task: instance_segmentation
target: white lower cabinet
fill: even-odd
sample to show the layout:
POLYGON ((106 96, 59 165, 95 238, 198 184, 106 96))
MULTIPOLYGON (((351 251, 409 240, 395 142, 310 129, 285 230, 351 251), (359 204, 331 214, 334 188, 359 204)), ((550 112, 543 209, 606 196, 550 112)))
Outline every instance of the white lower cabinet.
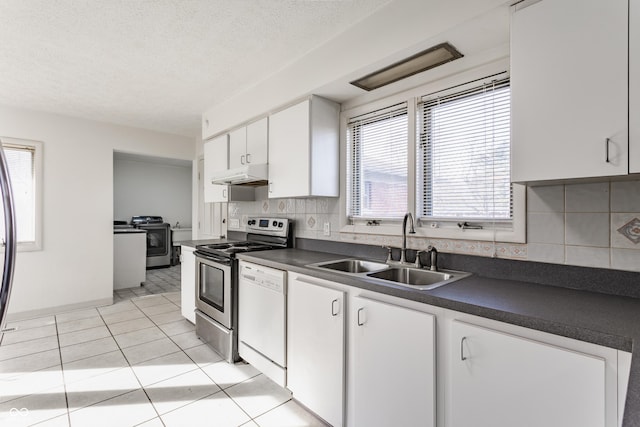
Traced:
POLYGON ((451 330, 450 427, 502 427, 525 426, 564 427, 602 427, 607 425, 605 414, 606 398, 606 363, 605 359, 504 333, 453 320, 451 330))
POLYGON ((287 387, 292 393, 295 399, 333 426, 342 426, 344 421, 345 333, 345 292, 327 287, 328 282, 289 272, 287 304, 287 387))
POLYGON ((196 295, 195 288, 196 284, 195 283, 196 279, 195 274, 196 263, 194 254, 195 248, 183 245, 181 248, 181 315, 195 325, 195 299, 196 295))
POLYGON ((349 298, 350 314, 349 338, 352 351, 349 357, 349 366, 352 371, 349 387, 352 393, 352 405, 349 409, 350 424, 354 426, 415 426, 434 427, 436 421, 435 410, 435 317, 430 314, 357 296, 349 298))
POLYGON ((622 420, 631 355, 622 351, 480 317, 367 291, 289 271, 287 334, 287 385, 296 400, 333 426, 365 427, 386 426, 462 427, 619 427, 622 420))

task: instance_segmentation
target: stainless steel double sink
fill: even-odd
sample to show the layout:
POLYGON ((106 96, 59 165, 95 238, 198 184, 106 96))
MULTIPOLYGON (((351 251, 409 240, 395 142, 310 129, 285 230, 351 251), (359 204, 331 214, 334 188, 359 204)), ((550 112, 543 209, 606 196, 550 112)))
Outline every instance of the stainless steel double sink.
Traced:
POLYGON ((360 276, 369 278, 382 283, 391 283, 419 290, 431 290, 463 278, 468 277, 471 273, 449 270, 444 270, 434 271, 403 265, 391 265, 384 263, 357 259, 355 258, 349 258, 310 264, 307 267, 342 273, 353 276, 360 276))

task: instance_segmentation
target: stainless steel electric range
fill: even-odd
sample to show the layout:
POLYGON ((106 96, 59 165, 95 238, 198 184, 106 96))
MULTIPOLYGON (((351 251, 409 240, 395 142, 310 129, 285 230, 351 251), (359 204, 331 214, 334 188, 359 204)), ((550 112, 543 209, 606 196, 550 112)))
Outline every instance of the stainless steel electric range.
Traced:
POLYGON ((285 218, 248 218, 246 241, 229 241, 221 243, 201 245, 196 245, 196 334, 229 362, 239 361, 237 337, 238 311, 238 266, 237 253, 285 248, 293 246, 293 222, 285 218))

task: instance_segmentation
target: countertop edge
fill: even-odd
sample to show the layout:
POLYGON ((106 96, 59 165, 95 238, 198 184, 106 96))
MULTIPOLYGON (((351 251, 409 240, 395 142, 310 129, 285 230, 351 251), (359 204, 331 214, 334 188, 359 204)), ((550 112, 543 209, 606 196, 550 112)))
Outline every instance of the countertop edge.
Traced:
MULTIPOLYGON (((276 251, 258 252, 239 254, 237 258, 270 267, 305 274, 351 286, 440 307, 523 327, 595 344, 631 353, 632 357, 622 427, 640 427, 640 349, 637 344, 640 340, 640 325, 636 326, 637 330, 620 334, 580 326, 574 322, 559 322, 539 317, 501 310, 474 303, 462 302, 420 292, 408 292, 393 286, 375 285, 358 278, 349 277, 343 274, 317 270, 305 266, 317 262, 327 261, 349 257, 333 254, 303 250, 294 250, 310 258, 299 262, 286 262, 281 259, 270 259, 276 251)), ((627 297, 616 297, 600 294, 604 298, 633 298, 627 297)), ((594 292, 571 290, 575 292, 584 292, 593 296, 594 292)), ((531 286, 546 286, 530 283, 531 286)), ((498 282, 502 279, 490 279, 498 282)), ((469 278, 456 282, 461 283, 469 278)))

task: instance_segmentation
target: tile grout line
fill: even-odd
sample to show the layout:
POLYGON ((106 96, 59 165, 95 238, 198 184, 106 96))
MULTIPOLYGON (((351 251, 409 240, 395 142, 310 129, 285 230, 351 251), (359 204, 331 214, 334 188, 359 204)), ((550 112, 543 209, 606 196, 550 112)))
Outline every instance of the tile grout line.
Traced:
POLYGON ((69 403, 66 380, 64 369, 64 364, 62 358, 62 354, 59 335, 58 330, 58 323, 57 318, 58 317, 54 316, 54 323, 56 331, 56 338, 58 342, 58 351, 60 359, 60 368, 63 382, 63 386, 65 398, 66 411, 67 419, 69 426, 71 426, 70 412, 69 403))
MULTIPOLYGON (((255 375, 229 387, 225 389, 206 373, 179 345, 163 330, 162 330, 158 324, 157 326, 165 335, 170 341, 177 345, 181 352, 185 354, 197 367, 193 370, 187 372, 192 372, 196 370, 199 370, 216 385, 219 389, 219 391, 213 393, 188 403, 180 407, 166 413, 165 415, 169 413, 177 410, 195 402, 204 399, 213 395, 221 392, 229 398, 242 412, 246 414, 249 419, 249 421, 253 421, 253 417, 232 398, 225 390, 237 385, 243 383, 252 379, 260 374, 255 375)), ((184 374, 181 374, 170 378, 174 378, 184 374)), ((150 317, 149 319, 156 324, 150 317)), ((163 298, 167 299, 163 294, 163 298)), ((158 382, 166 381, 166 379, 158 382)), ((178 353, 177 351, 174 353, 178 353)))
MULTIPOLYGON (((118 349, 129 366, 128 366, 140 387, 157 416, 148 420, 146 420, 139 424, 145 423, 154 419, 158 418, 164 427, 164 422, 161 420, 160 415, 157 410, 155 406, 151 400, 145 388, 136 374, 132 366, 124 352, 117 341, 109 328, 107 328, 118 349)), ((100 402, 96 402, 88 407, 93 406, 97 404, 126 394, 132 391, 128 391, 121 394, 104 400, 100 402)), ((102 317, 102 313, 99 314, 105 324, 104 318, 102 317)))
MULTIPOLYGON (((171 335, 161 327, 166 324, 184 322, 184 319, 161 323, 157 323, 157 321, 152 319, 150 315, 143 311, 143 307, 139 306, 132 300, 148 296, 159 295, 157 294, 153 294, 149 295, 136 295, 126 299, 123 299, 123 302, 130 301, 136 309, 140 311, 142 315, 141 319, 146 318, 151 321, 151 323, 161 331, 163 336, 167 338, 171 342, 179 348, 174 352, 167 355, 159 356, 163 357, 181 352, 194 364, 194 368, 186 372, 162 380, 157 382, 166 381, 181 375, 199 370, 202 373, 208 378, 220 389, 215 392, 194 400, 171 411, 167 412, 167 414, 190 404, 209 397, 222 391, 226 397, 228 397, 248 418, 247 423, 256 422, 255 419, 278 408, 292 400, 291 398, 290 398, 274 407, 253 417, 235 401, 235 399, 226 391, 237 385, 250 381, 261 374, 259 373, 234 384, 223 389, 220 384, 219 384, 205 372, 203 368, 215 362, 212 362, 202 367, 196 361, 196 356, 190 356, 187 352, 189 349, 197 347, 200 345, 207 345, 200 341, 200 344, 186 348, 184 348, 177 343, 173 338, 184 333, 194 332, 192 329, 171 335)), ((103 323, 109 333, 108 337, 110 337, 116 344, 117 349, 123 357, 130 369, 134 367, 124 353, 123 349, 115 338, 116 337, 110 327, 110 326, 123 322, 114 322, 108 325, 104 318, 105 314, 97 310, 97 314, 103 323)), ((165 424, 146 391, 146 387, 142 385, 140 378, 133 372, 140 387, 140 388, 145 394, 149 403, 151 403, 157 416, 141 423, 142 424, 156 419, 157 417, 163 426, 165 424)), ((171 299, 164 293, 170 293, 174 294, 178 292, 173 290, 161 293, 162 304, 170 303, 180 311, 179 299, 179 295, 171 299)), ((63 366, 60 341, 60 332, 58 328, 59 323, 56 317, 55 319, 57 347, 61 366, 63 366)), ((63 373, 63 377, 65 392, 65 398, 67 406, 67 419, 71 424, 69 402, 66 387, 66 379, 63 373)), ((84 408, 97 405, 103 402, 123 395, 132 392, 130 391, 94 403, 84 408)), ((107 338, 107 337, 99 338, 66 346, 68 347, 89 343, 107 338)), ((68 332, 71 333, 89 329, 93 327, 88 327, 86 328, 68 332)), ((89 356, 74 360, 73 362, 97 356, 89 356)), ((142 363, 157 359, 158 359, 159 357, 140 362, 142 363)), ((154 313, 154 317, 156 315, 166 314, 168 313, 154 313)), ((113 350, 101 354, 114 352, 117 350, 113 350)), ((147 328, 142 328, 142 330, 147 329, 151 329, 151 325, 147 328)), ((150 386, 158 382, 147 385, 150 386)), ((129 319, 133 321, 137 319, 129 319)), ((152 305, 147 307, 154 307, 152 305)), ((124 312, 128 310, 123 310, 124 312)), ((170 310, 171 312, 175 310, 170 310)))
MULTIPOLYGON (((178 350, 169 354, 146 360, 139 363, 143 363, 159 359, 159 358, 179 353, 181 352, 195 364, 195 368, 186 372, 149 384, 147 385, 149 386, 183 375, 187 373, 193 372, 197 370, 201 370, 208 378, 210 378, 190 356, 176 343, 171 338, 165 331, 161 329, 160 325, 158 324, 152 319, 137 305, 131 298, 130 300, 144 316, 148 319, 153 323, 155 328, 159 329, 165 336, 169 340, 178 347, 178 350)), ((116 344, 123 355, 128 364, 146 396, 149 401, 153 407, 157 415, 157 417, 164 426, 165 424, 160 415, 152 401, 149 396, 144 385, 143 386, 138 377, 129 360, 124 353, 124 352, 115 338, 115 335, 112 334, 112 338, 116 341, 116 344)), ((201 398, 205 398, 224 390, 212 379, 211 380, 220 390, 209 395, 203 397, 201 398)), ((197 399, 171 411, 167 412, 168 413, 172 412, 196 401, 201 399, 197 399)), ((162 294, 155 294, 157 295, 161 295, 163 299, 175 305, 174 303, 167 298, 162 294)), ((158 341, 164 338, 159 338, 161 339, 150 341, 151 342, 158 341)), ((148 343, 142 343, 141 346, 148 343)), ((151 327, 147 328, 142 329, 151 329, 151 327)), ((111 334, 111 330, 109 329, 109 330, 111 334)))

